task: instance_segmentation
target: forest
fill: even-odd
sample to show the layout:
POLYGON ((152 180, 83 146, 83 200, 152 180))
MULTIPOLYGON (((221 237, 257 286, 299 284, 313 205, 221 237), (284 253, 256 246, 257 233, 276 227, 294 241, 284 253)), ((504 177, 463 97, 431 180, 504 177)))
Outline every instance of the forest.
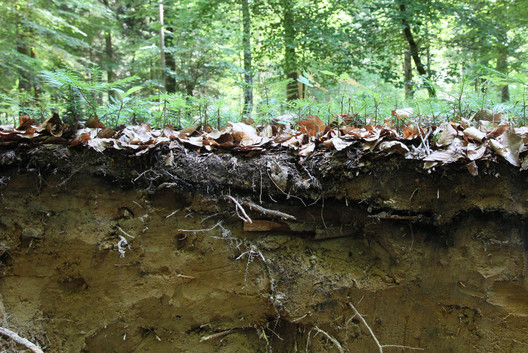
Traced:
POLYGON ((446 353, 528 352, 527 320, 528 314, 528 62, 528 0, 66 0, 0 0, 0 201, 0 352, 80 352, 84 353, 175 352, 232 353, 313 352, 363 353, 420 351, 446 353))
POLYGON ((123 0, 8 0, 0 3, 3 22, 0 33, 0 123, 17 125, 18 116, 27 115, 41 121, 55 111, 66 122, 84 121, 96 114, 108 127, 145 122, 158 127, 169 124, 179 128, 195 124, 224 126, 228 121, 263 121, 287 113, 303 116, 316 115, 328 123, 349 118, 383 120, 391 117, 391 111, 400 108, 413 108, 413 115, 451 120, 463 116, 470 118, 482 111, 495 113, 517 126, 526 124, 528 0, 417 0, 336 0, 314 1, 275 0, 123 0))

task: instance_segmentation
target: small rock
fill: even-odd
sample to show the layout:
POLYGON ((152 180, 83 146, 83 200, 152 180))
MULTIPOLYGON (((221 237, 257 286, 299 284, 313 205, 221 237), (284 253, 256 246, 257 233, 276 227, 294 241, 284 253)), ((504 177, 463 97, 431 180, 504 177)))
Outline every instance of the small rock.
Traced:
POLYGON ((21 234, 21 238, 24 239, 42 239, 44 235, 45 230, 42 228, 33 228, 29 227, 23 229, 21 234))

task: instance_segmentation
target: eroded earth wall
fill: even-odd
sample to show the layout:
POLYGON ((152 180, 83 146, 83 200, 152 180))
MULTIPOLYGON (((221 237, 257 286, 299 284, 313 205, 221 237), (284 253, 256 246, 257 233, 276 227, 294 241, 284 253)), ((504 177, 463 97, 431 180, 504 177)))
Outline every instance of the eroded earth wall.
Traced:
MULTIPOLYGON (((1 151, 0 282, 2 325, 39 344, 47 352, 371 352, 380 351, 361 318, 354 314, 354 305, 381 344, 407 346, 430 352, 526 352, 528 348, 528 307, 526 201, 526 174, 505 163, 479 162, 479 176, 473 177, 463 165, 452 164, 448 169, 424 170, 420 164, 395 155, 355 163, 349 154, 334 152, 316 153, 304 160, 282 151, 253 156, 231 153, 200 153, 159 148, 139 157, 124 151, 96 151, 45 146, 1 151)), ((7 339, 0 342, 3 349, 14 351, 21 349, 7 339)), ((403 351, 387 346, 384 351, 403 351)))

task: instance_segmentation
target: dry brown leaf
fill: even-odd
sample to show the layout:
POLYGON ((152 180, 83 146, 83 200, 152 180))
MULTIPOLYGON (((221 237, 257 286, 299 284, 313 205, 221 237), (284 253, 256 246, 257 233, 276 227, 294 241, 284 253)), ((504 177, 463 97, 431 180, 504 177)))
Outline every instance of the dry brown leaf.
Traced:
POLYGON ((419 136, 420 133, 418 127, 414 125, 405 125, 402 130, 402 134, 405 139, 412 139, 419 136))
POLYGON ((481 159, 484 155, 486 151, 486 144, 479 146, 471 143, 467 145, 466 155, 469 160, 476 160, 481 159))
POLYGON ((231 125, 233 133, 233 137, 235 142, 245 146, 255 145, 259 144, 263 141, 262 137, 258 135, 256 129, 252 126, 242 123, 235 123, 229 122, 229 125, 231 125))
POLYGON ((36 123, 36 120, 33 119, 28 116, 21 116, 19 119, 20 125, 15 129, 18 130, 25 130, 31 127, 32 124, 36 123))
POLYGON ((143 124, 139 126, 127 126, 120 134, 119 140, 122 145, 127 145, 135 149, 138 147, 130 145, 144 145, 153 143, 154 141, 153 137, 151 133, 149 133, 151 126, 143 124))
POLYGON ((300 130, 302 133, 306 133, 307 135, 311 137, 324 132, 326 128, 326 124, 317 116, 309 116, 301 120, 299 124, 301 126, 300 130))
POLYGON ((329 141, 330 141, 334 148, 338 151, 344 150, 345 149, 350 146, 353 142, 347 142, 338 137, 332 137, 329 141))
POLYGON ((86 144, 91 137, 89 132, 85 132, 87 133, 82 133, 78 135, 74 138, 70 144, 70 147, 73 147, 82 144, 86 144))
POLYGON ((307 157, 305 156, 307 156, 311 154, 315 149, 315 143, 313 142, 309 142, 309 143, 303 146, 299 149, 299 155, 307 157))
POLYGON ((520 161, 518 155, 516 156, 511 154, 509 150, 502 144, 496 140, 491 138, 488 142, 492 148, 497 154, 505 159, 510 163, 515 166, 520 166, 520 161))
POLYGON ((40 132, 46 130, 49 134, 53 136, 58 137, 62 136, 64 125, 60 119, 59 115, 57 113, 53 113, 53 115, 38 126, 37 131, 40 132))
POLYGON ((105 129, 100 130, 97 135, 98 138, 110 138, 114 137, 116 131, 110 128, 103 128, 105 129))
POLYGON ((441 162, 444 164, 453 163, 460 159, 465 157, 465 152, 466 142, 459 139, 454 139, 447 150, 441 150, 432 152, 432 153, 424 158, 424 161, 434 161, 441 162))
POLYGON ((486 139, 486 134, 483 132, 474 127, 467 127, 463 132, 465 135, 479 142, 482 142, 485 137, 486 139))
POLYGON ((399 141, 384 141, 379 144, 379 150, 387 152, 390 154, 396 152, 400 153, 404 155, 408 152, 409 152, 409 148, 406 145, 399 141))
POLYGON ((505 147, 508 153, 506 160, 515 166, 520 166, 520 162, 519 155, 521 148, 523 144, 523 139, 517 134, 513 130, 508 129, 500 138, 503 146, 505 147))
POLYGON ((455 128, 451 123, 447 123, 446 125, 445 123, 445 127, 441 134, 437 143, 438 146, 447 146, 451 144, 456 137, 457 136, 457 132, 455 128))
POLYGON ((85 126, 89 128, 105 128, 105 125, 101 122, 100 121, 97 115, 94 115, 86 122, 85 126))
POLYGON ((172 125, 165 125, 163 129, 163 133, 162 136, 164 136, 172 140, 176 139, 178 136, 178 132, 177 134, 172 125))
POLYGON ((190 136, 191 135, 197 131, 199 127, 199 125, 195 125, 185 129, 179 130, 178 133, 179 137, 182 138, 186 136, 190 136))
POLYGON ((490 138, 495 138, 503 134, 509 127, 508 125, 501 125, 487 135, 489 139, 490 138))

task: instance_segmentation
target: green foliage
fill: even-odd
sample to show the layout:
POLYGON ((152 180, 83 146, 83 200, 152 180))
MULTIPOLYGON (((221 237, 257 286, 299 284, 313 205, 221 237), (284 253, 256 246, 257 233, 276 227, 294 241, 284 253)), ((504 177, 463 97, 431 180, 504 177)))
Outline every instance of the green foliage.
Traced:
MULTIPOLYGON (((273 117, 290 112, 300 116, 317 115, 329 122, 342 122, 342 115, 354 116, 357 123, 383 123, 395 108, 414 107, 415 114, 433 121, 467 116, 482 108, 506 114, 517 124, 526 123, 527 66, 526 61, 528 8, 523 1, 492 0, 439 1, 381 0, 357 1, 329 0, 325 2, 282 0, 250 1, 254 110, 251 117, 258 123, 265 123, 273 117), (409 28, 417 46, 417 55, 422 61, 427 74, 418 76, 414 56, 411 64, 413 100, 404 100, 403 53, 411 47, 404 33, 405 25, 409 28), (286 86, 294 87, 298 84, 301 99, 286 102, 286 86), (435 87, 439 97, 429 99, 424 95, 426 87, 435 87)), ((105 124, 113 126, 135 122, 146 122, 158 126, 170 124, 180 127, 196 124, 219 126, 242 118, 242 98, 244 83, 241 6, 239 2, 212 0, 161 2, 165 12, 163 25, 159 17, 159 2, 143 0, 108 1, 104 0, 14 0, 0 3, 3 19, 0 29, 0 110, 1 122, 10 122, 21 113, 43 118, 52 111, 58 111, 68 122, 75 123, 97 113, 105 124), (163 87, 160 47, 160 32, 163 28, 167 85, 163 87)))

